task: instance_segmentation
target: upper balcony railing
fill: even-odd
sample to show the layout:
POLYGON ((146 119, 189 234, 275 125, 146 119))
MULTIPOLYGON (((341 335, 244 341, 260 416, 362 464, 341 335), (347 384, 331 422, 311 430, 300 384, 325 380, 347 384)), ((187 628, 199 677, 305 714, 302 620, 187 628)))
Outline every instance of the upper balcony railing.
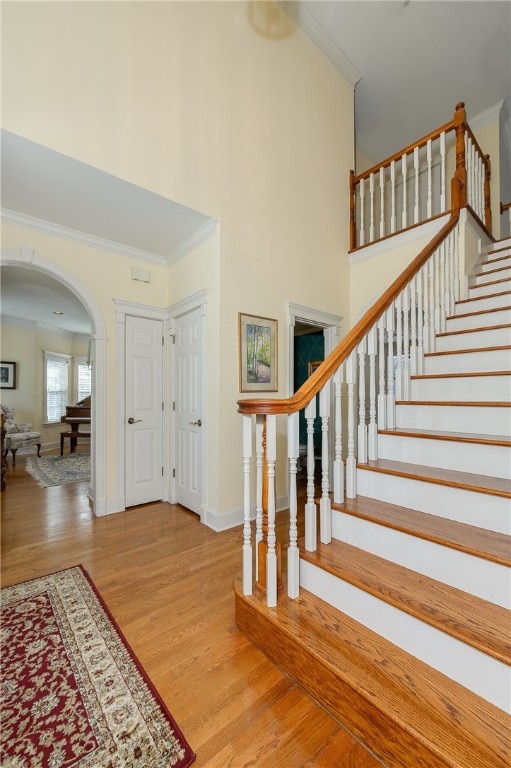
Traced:
POLYGON ((491 170, 489 156, 484 155, 467 122, 463 103, 459 103, 451 121, 379 164, 358 175, 352 171, 350 175, 350 250, 364 246, 441 215, 452 208, 450 188, 446 181, 455 171, 463 182, 465 199, 462 205, 468 205, 487 229, 491 232, 490 177, 491 170))

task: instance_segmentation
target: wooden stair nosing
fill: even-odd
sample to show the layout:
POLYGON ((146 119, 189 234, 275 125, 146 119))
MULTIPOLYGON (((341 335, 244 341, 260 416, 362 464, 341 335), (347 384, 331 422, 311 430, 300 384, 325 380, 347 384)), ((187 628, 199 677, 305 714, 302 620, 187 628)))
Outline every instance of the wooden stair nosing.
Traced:
MULTIPOLYGON (((499 248, 495 248, 490 251, 486 252, 488 253, 481 254, 481 256, 488 256, 491 254, 499 253, 503 251, 510 251, 510 256, 511 254, 511 247, 510 245, 506 245, 499 248)), ((509 238, 505 238, 503 239, 507 239, 509 238)))
POLYGON ((511 568, 511 537, 505 534, 452 520, 369 497, 358 496, 354 499, 346 499, 340 504, 331 501, 332 510, 337 510, 358 518, 430 541, 511 568))
POLYGON ((507 328, 511 329, 511 324, 502 324, 491 326, 483 326, 475 327, 468 329, 464 329, 453 331, 440 332, 436 334, 436 338, 440 338, 465 334, 472 333, 476 333, 502 329, 507 328))
POLYGON ((394 404, 402 406, 438 406, 461 407, 475 407, 479 406, 488 408, 499 407, 511 407, 511 401, 464 401, 456 400, 450 401, 428 400, 396 400, 394 404))
POLYGON ((453 378, 493 376, 511 376, 511 370, 504 370, 500 371, 466 372, 425 374, 415 374, 410 376, 410 380, 419 380, 426 379, 424 380, 443 378, 453 378))
POLYGON ((424 354, 424 358, 430 357, 450 355, 457 354, 476 353, 485 352, 493 352, 507 350, 511 350, 511 345, 499 345, 488 347, 450 350, 438 352, 429 352, 424 354))
MULTIPOLYGON (((502 261, 511 257, 511 250, 508 245, 508 247, 499 250, 501 251, 506 250, 510 252, 495 258, 487 258, 478 262, 479 266, 496 263, 502 261)), ((497 253, 500 251, 495 251, 491 253, 497 253)))
POLYGON ((478 434, 472 433, 450 432, 410 428, 395 428, 393 429, 378 429, 378 434, 393 436, 408 437, 423 439, 441 440, 451 442, 475 443, 477 444, 488 445, 511 448, 511 438, 507 438, 497 435, 478 434))
POLYGON ((503 278, 498 280, 495 280, 480 284, 476 285, 469 285, 469 290, 473 290, 485 288, 507 282, 511 279, 508 276, 507 278, 503 278))
POLYGON ((446 317, 446 321, 451 320, 462 318, 475 316, 492 313, 498 312, 503 310, 507 310, 511 309, 511 305, 505 305, 494 308, 491 308, 482 310, 478 310, 474 312, 468 312, 463 314, 455 315, 450 315, 446 317))
MULTIPOLYGON (((494 269, 481 271, 472 273, 468 278, 476 278, 485 275, 489 275, 504 271, 510 267, 507 265, 503 267, 498 267, 494 269)), ((508 257, 500 257, 500 261, 508 257)), ((491 262, 485 262, 486 265, 491 262)), ((475 287, 474 285, 469 287, 475 287)))
POLYGON ((357 469, 382 473, 434 484, 447 486, 484 494, 506 498, 511 498, 511 489, 509 481, 500 478, 433 467, 402 462, 398 462, 386 459, 369 460, 366 464, 357 463, 357 469))
POLYGON ((303 589, 295 601, 281 594, 277 608, 268 609, 259 595, 243 596, 240 576, 234 582, 236 623, 243 633, 385 763, 396 768, 508 768, 511 752, 508 715, 352 619, 303 589))
POLYGON ((464 304, 469 302, 478 301, 484 298, 494 298, 500 296, 509 296, 511 293, 511 291, 507 290, 506 291, 502 291, 486 295, 486 296, 471 297, 464 299, 460 299, 455 301, 455 305, 464 304))
POLYGON ((330 544, 318 544, 315 552, 305 551, 304 540, 299 540, 300 558, 326 571, 338 578, 390 605, 509 666, 511 662, 511 643, 505 629, 509 624, 511 615, 509 611, 479 598, 373 554, 341 541, 333 539, 330 544))

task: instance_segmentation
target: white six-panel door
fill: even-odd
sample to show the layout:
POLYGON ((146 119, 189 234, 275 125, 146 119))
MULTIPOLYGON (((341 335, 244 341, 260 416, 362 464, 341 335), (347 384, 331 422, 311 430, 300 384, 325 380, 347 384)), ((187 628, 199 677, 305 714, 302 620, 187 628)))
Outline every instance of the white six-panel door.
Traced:
POLYGON ((162 499, 163 495, 162 452, 163 419, 162 350, 162 322, 158 320, 127 316, 125 341, 126 349, 125 430, 126 438, 125 483, 126 507, 162 499))
POLYGON ((202 513, 202 389, 201 309, 197 308, 177 318, 175 322, 175 388, 176 398, 175 402, 176 446, 176 501, 199 515, 202 513))

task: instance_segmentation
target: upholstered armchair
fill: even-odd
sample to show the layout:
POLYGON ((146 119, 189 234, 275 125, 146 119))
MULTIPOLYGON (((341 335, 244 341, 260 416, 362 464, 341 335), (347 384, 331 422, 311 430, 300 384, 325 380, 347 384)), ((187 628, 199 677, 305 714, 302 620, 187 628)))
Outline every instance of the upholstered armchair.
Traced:
POLYGON ((10 450, 12 457, 13 467, 16 462, 16 452, 21 448, 37 447, 37 456, 40 457, 41 439, 41 433, 32 431, 32 424, 28 423, 15 423, 14 418, 14 409, 0 404, 0 409, 5 418, 4 424, 5 434, 3 449, 3 454, 6 458, 10 450))

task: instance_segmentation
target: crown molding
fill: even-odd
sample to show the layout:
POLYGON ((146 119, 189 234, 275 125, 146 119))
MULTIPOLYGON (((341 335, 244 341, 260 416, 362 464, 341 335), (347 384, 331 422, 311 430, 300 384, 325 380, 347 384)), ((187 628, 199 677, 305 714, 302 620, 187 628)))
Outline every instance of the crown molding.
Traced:
POLYGON ((39 322, 11 316, 2 315, 1 320, 3 327, 18 327, 32 330, 49 335, 55 336, 67 340, 88 340, 89 337, 82 334, 78 334, 58 328, 54 326, 39 322))
POLYGON ((312 15, 306 6, 296 0, 279 0, 278 3, 284 10, 307 35, 341 73, 353 88, 361 78, 361 75, 355 67, 342 51, 332 40, 330 36, 312 15))
POLYGON ((472 130, 477 130, 487 124, 493 122, 498 121, 504 102, 500 101, 477 115, 468 119, 468 124, 472 130))
POLYGON ((169 265, 177 261, 185 256, 211 237, 216 231, 218 222, 214 219, 211 218, 202 225, 199 229, 194 232, 169 253, 167 257, 167 261, 169 265))
POLYGON ((117 253, 124 256, 162 265, 169 263, 166 258, 160 255, 148 252, 73 229, 65 227, 43 220, 3 208, 0 211, 0 216, 2 221, 53 236, 98 249, 117 253))

